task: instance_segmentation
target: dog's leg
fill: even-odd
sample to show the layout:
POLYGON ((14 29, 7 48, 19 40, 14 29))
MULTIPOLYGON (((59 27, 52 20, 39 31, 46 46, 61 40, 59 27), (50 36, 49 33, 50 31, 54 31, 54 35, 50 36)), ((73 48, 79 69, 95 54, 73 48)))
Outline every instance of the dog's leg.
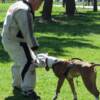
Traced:
POLYGON ((54 100, 56 100, 58 96, 58 93, 60 93, 60 90, 63 84, 65 77, 66 76, 61 76, 58 81, 56 91, 56 93, 53 99, 54 100))
POLYGON ((73 79, 69 79, 67 78, 68 81, 72 91, 74 98, 73 100, 77 100, 77 94, 75 88, 75 87, 73 79))
POLYGON ((90 93, 92 93, 95 96, 96 100, 99 100, 98 98, 99 98, 99 91, 97 90, 97 87, 96 87, 96 72, 94 70, 91 70, 91 69, 82 70, 81 74, 83 81, 86 87, 89 90, 90 93), (88 70, 88 71, 87 71, 88 70))

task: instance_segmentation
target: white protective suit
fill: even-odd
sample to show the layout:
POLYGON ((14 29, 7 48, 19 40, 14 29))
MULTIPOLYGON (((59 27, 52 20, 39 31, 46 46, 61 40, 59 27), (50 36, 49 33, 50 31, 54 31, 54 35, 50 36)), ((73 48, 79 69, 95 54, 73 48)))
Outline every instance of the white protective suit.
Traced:
POLYGON ((13 61, 14 59, 14 65, 12 66, 13 82, 13 86, 15 86, 20 88, 24 91, 27 91, 33 89, 35 86, 36 77, 36 73, 34 68, 34 64, 32 64, 32 60, 35 59, 36 59, 34 54, 31 49, 33 47, 39 44, 37 42, 36 40, 33 33, 33 16, 31 11, 31 7, 26 3, 22 1, 17 1, 17 2, 10 6, 10 8, 8 9, 6 17, 4 22, 3 29, 1 34, 2 38, 2 42, 5 50, 7 51, 10 56, 13 61), (33 53, 33 57, 32 55, 33 53))

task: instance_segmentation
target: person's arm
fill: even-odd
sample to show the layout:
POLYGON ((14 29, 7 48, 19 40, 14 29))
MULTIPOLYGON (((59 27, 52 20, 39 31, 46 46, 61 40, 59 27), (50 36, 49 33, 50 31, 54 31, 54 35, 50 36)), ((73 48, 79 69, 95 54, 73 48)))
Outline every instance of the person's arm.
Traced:
POLYGON ((15 17, 15 19, 22 34, 27 43, 31 48, 33 50, 34 50, 38 49, 38 45, 39 46, 37 42, 35 36, 34 38, 33 30, 33 26, 32 28, 33 24, 33 18, 31 13, 25 10, 21 10, 17 12, 14 17, 15 17))

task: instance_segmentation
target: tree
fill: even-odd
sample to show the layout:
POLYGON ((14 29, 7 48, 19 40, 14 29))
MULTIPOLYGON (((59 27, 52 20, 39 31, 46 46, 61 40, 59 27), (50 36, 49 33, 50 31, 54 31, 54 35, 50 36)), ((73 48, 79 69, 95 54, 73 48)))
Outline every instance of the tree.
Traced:
POLYGON ((69 16, 73 16, 75 13, 76 9, 75 0, 66 0, 66 14, 69 16))
POLYGON ((97 11, 97 0, 93 0, 93 11, 97 11))
POLYGON ((42 14, 42 19, 49 21, 52 19, 51 14, 52 12, 53 0, 44 0, 44 2, 42 14))

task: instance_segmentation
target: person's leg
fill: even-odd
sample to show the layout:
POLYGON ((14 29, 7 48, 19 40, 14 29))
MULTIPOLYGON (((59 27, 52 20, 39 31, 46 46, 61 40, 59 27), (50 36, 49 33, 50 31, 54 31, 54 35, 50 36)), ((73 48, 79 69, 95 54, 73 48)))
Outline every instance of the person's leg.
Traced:
POLYGON ((33 64, 33 59, 30 51, 26 43, 21 43, 21 47, 22 47, 24 53, 24 57, 21 58, 24 59, 26 58, 26 60, 23 60, 24 64, 22 62, 21 65, 21 70, 20 68, 21 76, 21 86, 22 92, 25 96, 29 96, 36 99, 37 100, 37 98, 41 98, 39 96, 38 97, 34 91, 35 86, 36 82, 36 75, 35 68, 35 64, 33 64))
POLYGON ((15 64, 12 66, 12 76, 13 80, 12 85, 13 87, 18 88, 20 89, 21 87, 21 82, 20 71, 20 67, 15 64))
POLYGON ((20 49, 19 43, 17 43, 11 42, 5 39, 2 40, 3 46, 5 50, 13 61, 14 61, 14 65, 13 63, 11 71, 12 73, 12 80, 13 78, 12 83, 12 87, 14 88, 15 87, 20 88, 21 84, 20 70, 20 66, 18 64, 20 59, 20 55, 19 57, 20 53, 22 55, 24 53, 21 53, 23 51, 21 50, 20 49))
MULTIPOLYGON (((34 66, 32 64, 32 60, 29 48, 28 48, 27 44, 21 45, 18 43, 14 43, 10 42, 12 43, 4 43, 4 47, 5 49, 8 53, 13 61, 14 61, 15 65, 16 66, 12 67, 13 79, 13 86, 18 86, 19 88, 19 84, 21 86, 21 90, 24 91, 25 91, 26 94, 28 97, 27 92, 31 90, 31 94, 37 94, 33 91, 33 87, 35 87, 35 82, 36 78, 34 66), (18 69, 16 68, 19 67, 18 69)), ((33 99, 37 97, 36 95, 28 95, 34 98, 33 99)))
POLYGON ((23 91, 29 91, 34 89, 36 84, 36 72, 34 68, 34 65, 32 64, 30 66, 26 66, 29 67, 29 68, 26 73, 25 72, 25 65, 22 70, 21 68, 21 76, 22 78, 21 83, 21 87, 23 91), (25 75, 23 74, 25 73, 25 75), (32 67, 33 67, 33 68, 32 69, 32 67))

